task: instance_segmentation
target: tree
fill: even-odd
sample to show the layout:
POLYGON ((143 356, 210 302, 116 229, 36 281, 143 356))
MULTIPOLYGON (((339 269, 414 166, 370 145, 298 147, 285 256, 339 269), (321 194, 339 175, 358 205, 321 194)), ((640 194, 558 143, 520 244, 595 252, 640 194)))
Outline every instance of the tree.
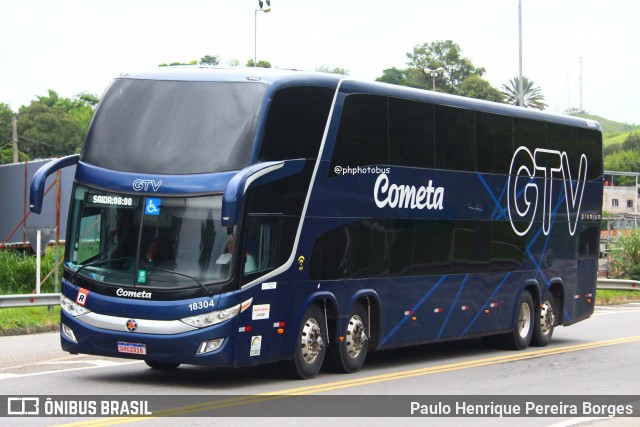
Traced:
POLYGON ((614 276, 621 279, 640 280, 640 229, 633 229, 628 236, 621 236, 616 247, 612 252, 612 271, 614 276))
POLYGON ((215 66, 219 65, 220 61, 220 57, 216 55, 204 55, 200 60, 199 64, 202 65, 206 65, 215 66))
POLYGON ((496 102, 504 102, 504 96, 498 89, 493 87, 488 81, 477 75, 473 74, 464 80, 460 86, 459 91, 460 95, 473 98, 496 102))
MULTIPOLYGON (((542 95, 540 87, 533 87, 534 82, 523 75, 523 89, 524 107, 529 108, 534 108, 543 110, 548 106, 544 102, 544 96, 542 95)), ((508 84, 502 84, 503 93, 506 99, 506 103, 513 105, 519 105, 518 99, 519 87, 519 79, 517 76, 510 80, 508 84)))
POLYGON ((11 109, 8 104, 2 103, 0 101, 0 147, 11 141, 12 137, 12 132, 11 121, 14 113, 11 109))
POLYGON ((402 70, 395 67, 384 69, 382 77, 376 78, 376 81, 393 84, 397 85, 408 86, 407 81, 407 70, 402 70))
POLYGON ((320 72, 333 74, 344 75, 346 76, 349 75, 349 71, 343 68, 337 66, 332 68, 327 65, 322 65, 320 66, 315 68, 315 71, 320 72))
POLYGON ((198 65, 198 60, 193 60, 187 63, 183 62, 175 62, 159 64, 158 67, 178 66, 198 65))
MULTIPOLYGON (((256 65, 257 67, 266 68, 271 68, 272 66, 270 62, 263 60, 259 60, 256 65)), ((246 67, 254 67, 254 61, 253 59, 249 59, 247 62, 246 67)))
POLYGON ((454 94, 459 94, 460 87, 467 78, 474 74, 480 77, 484 74, 485 68, 476 68, 472 63, 470 59, 462 57, 462 51, 459 45, 450 40, 438 41, 415 46, 412 53, 407 53, 408 65, 414 70, 413 74, 408 75, 408 81, 411 83, 420 84, 420 87, 432 89, 432 78, 422 71, 428 69, 434 70, 440 67, 445 69, 444 74, 436 79, 436 88, 441 91, 454 94))
POLYGON ((18 130, 20 145, 23 151, 33 158, 39 158, 55 157, 79 152, 89 123, 98 100, 95 95, 84 93, 77 94, 72 98, 60 98, 56 92, 50 89, 47 96, 40 96, 28 106, 22 106, 19 111, 18 130))

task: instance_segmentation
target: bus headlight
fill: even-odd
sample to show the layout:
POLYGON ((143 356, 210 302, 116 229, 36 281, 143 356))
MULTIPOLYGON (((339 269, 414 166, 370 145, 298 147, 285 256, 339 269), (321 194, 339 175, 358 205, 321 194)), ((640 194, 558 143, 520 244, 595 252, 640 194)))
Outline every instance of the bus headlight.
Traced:
POLYGON ((63 295, 61 295, 60 300, 60 305, 62 310, 63 310, 72 316, 76 317, 90 312, 91 311, 82 306, 76 303, 63 295))
POLYGON ((195 328, 203 328, 227 321, 245 310, 251 305, 252 299, 250 299, 241 304, 225 309, 179 319, 183 322, 195 328))

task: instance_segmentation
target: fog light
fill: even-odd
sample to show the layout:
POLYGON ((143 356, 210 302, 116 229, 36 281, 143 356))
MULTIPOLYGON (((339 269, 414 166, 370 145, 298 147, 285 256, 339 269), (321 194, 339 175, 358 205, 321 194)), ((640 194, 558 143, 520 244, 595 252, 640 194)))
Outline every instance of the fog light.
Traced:
POLYGON ((64 324, 62 324, 62 331, 64 336, 70 340, 77 344, 77 340, 73 331, 71 328, 64 324))
POLYGON ((198 350, 197 355, 204 354, 217 350, 221 347, 224 341, 224 338, 219 338, 221 339, 217 339, 209 341, 203 342, 200 346, 198 350))

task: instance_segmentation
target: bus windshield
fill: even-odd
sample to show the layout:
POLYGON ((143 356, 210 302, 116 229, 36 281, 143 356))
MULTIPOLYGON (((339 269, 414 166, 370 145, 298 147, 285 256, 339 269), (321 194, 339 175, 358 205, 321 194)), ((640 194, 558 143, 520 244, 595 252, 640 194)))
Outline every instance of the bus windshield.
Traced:
POLYGON ((260 83, 161 81, 134 79, 115 79, 104 94, 87 134, 81 158, 83 162, 113 170, 141 173, 189 174, 239 170, 249 165, 256 129, 257 121, 266 86, 260 83))
POLYGON ((77 184, 73 199, 70 241, 67 247, 66 266, 78 274, 106 284, 142 286, 156 288, 186 288, 221 282, 228 279, 231 272, 233 228, 222 227, 220 219, 221 196, 193 197, 145 197, 134 195, 110 193, 77 184))

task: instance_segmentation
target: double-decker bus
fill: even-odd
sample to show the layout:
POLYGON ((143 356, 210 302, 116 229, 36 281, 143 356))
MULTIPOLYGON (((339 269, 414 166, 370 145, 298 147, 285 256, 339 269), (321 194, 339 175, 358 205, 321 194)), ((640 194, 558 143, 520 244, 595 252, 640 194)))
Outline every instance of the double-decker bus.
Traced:
POLYGON ((589 317, 594 309, 602 192, 602 140, 599 124, 586 120, 426 91, 317 73, 259 69, 164 68, 154 72, 121 75, 108 86, 91 122, 81 154, 56 160, 40 168, 31 185, 32 212, 40 211, 46 176, 63 167, 77 163, 67 231, 61 302, 61 346, 67 352, 142 359, 152 368, 171 369, 181 364, 234 367, 280 362, 293 377, 311 378, 323 367, 349 373, 360 370, 369 351, 476 337, 496 346, 517 349, 548 344, 556 325, 569 325, 589 317))

